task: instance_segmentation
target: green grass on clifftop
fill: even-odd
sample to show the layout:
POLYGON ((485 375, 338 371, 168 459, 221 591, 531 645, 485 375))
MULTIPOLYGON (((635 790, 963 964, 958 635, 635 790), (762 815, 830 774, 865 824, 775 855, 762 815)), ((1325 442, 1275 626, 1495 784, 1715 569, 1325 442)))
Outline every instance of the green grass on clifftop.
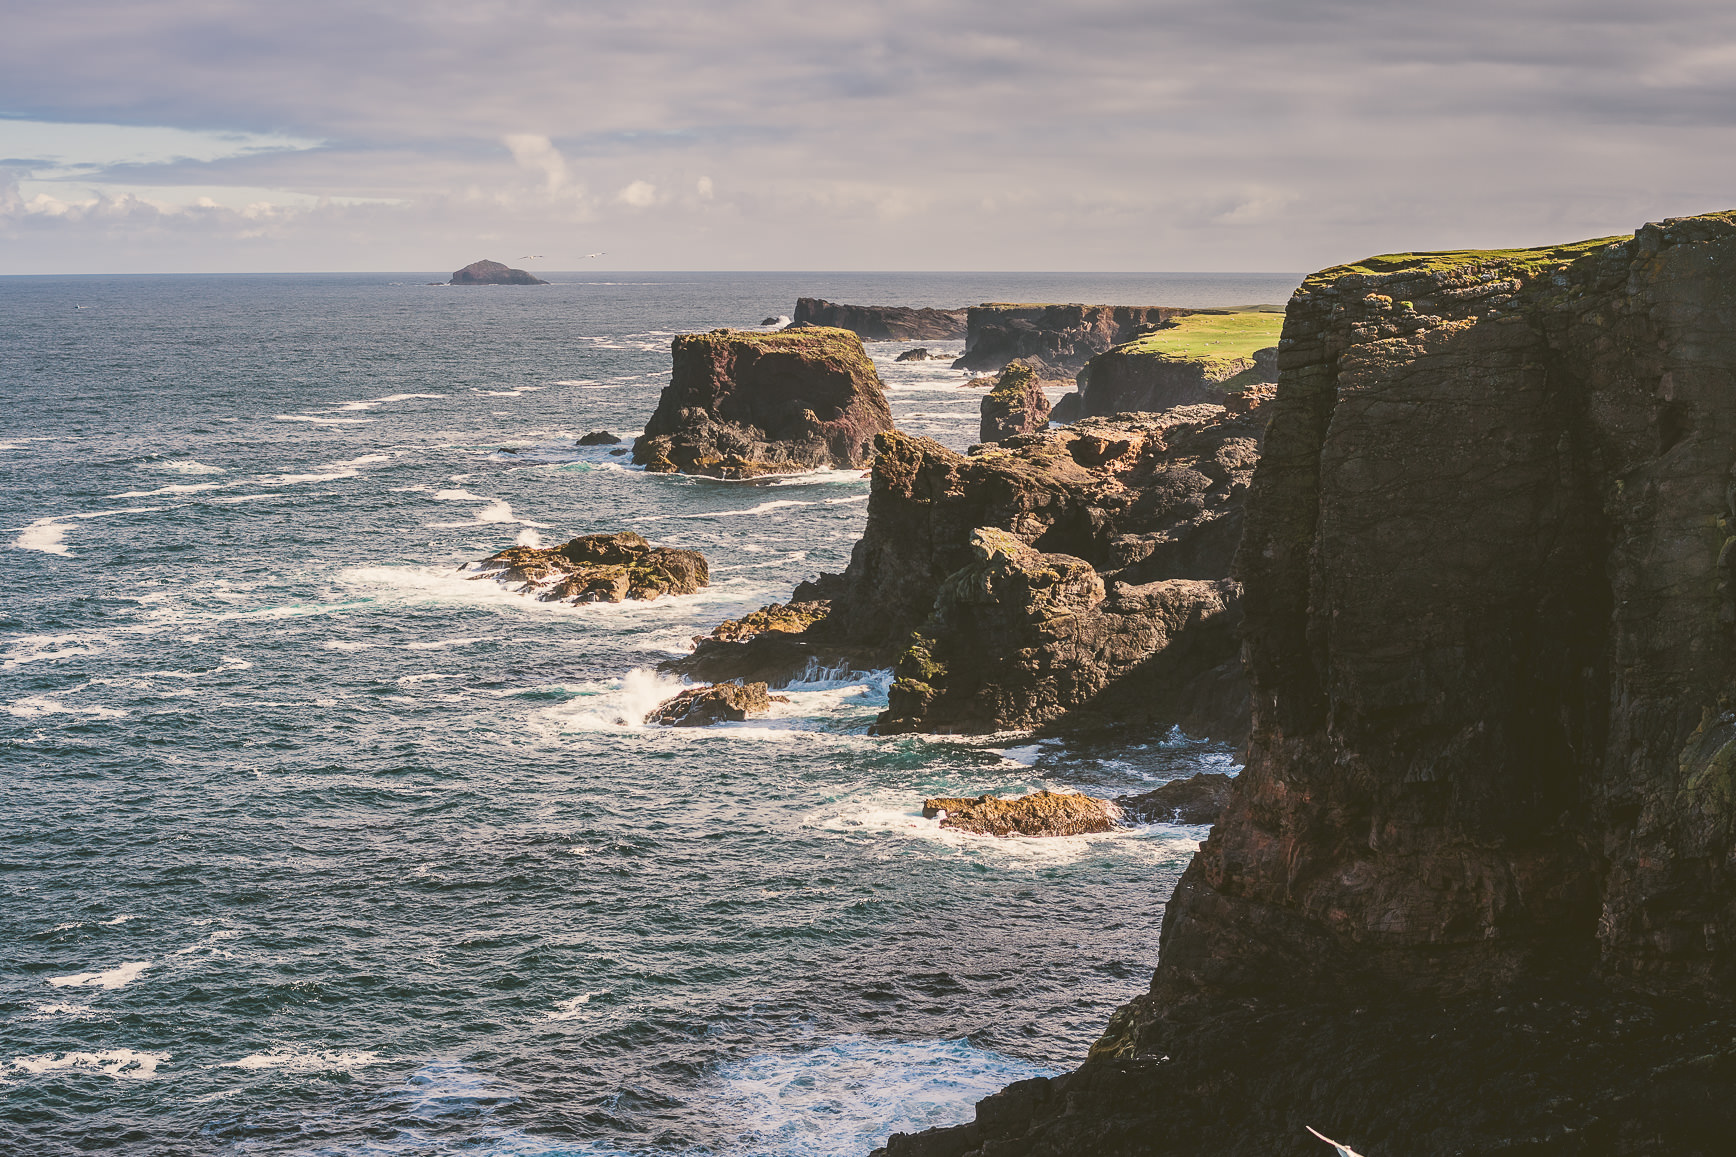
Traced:
POLYGON ((1168 326, 1116 348, 1118 352, 1187 360, 1236 360, 1249 358, 1256 350, 1277 345, 1283 324, 1284 314, 1262 311, 1217 311, 1196 313, 1174 319, 1168 326))
POLYGON ((1382 274, 1405 270, 1421 273, 1436 273, 1464 266, 1499 266, 1511 276, 1529 277, 1541 271, 1566 265, 1581 257, 1612 244, 1629 240, 1629 236, 1614 236, 1561 245, 1521 249, 1440 251, 1378 255, 1356 263, 1329 268, 1312 275, 1304 282, 1305 286, 1323 283, 1351 274, 1382 274))

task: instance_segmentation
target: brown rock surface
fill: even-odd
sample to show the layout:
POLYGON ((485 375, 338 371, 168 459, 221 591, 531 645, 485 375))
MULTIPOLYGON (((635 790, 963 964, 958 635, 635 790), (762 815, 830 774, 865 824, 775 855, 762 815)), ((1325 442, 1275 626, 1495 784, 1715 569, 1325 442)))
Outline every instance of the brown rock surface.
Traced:
POLYGON ((768 333, 724 329, 674 339, 672 378, 633 450, 633 462, 653 472, 676 472, 734 478, 866 464, 875 435, 892 429, 891 417, 876 373, 857 336, 839 329, 809 328, 768 333))
POLYGON ((1189 777, 1168 782, 1151 791, 1137 795, 1116 797, 1114 802, 1128 819, 1146 823, 1210 824, 1215 822, 1228 802, 1234 778, 1224 773, 1201 772, 1189 777))
POLYGON ((798 298, 791 325, 812 325, 846 329, 867 340, 955 340, 966 335, 966 310, 960 309, 948 310, 899 306, 860 306, 835 303, 820 298, 798 298))
POLYGON ((1117 812, 1114 805, 1107 801, 1076 793, 1055 793, 1044 790, 1022 797, 1002 799, 987 794, 974 798, 932 798, 924 801, 922 813, 926 819, 941 815, 940 826, 979 834, 1003 837, 1016 835, 1031 837, 1066 836, 1104 832, 1114 829, 1117 812))
POLYGON ((699 552, 652 546, 634 532, 580 536, 556 548, 513 546, 475 564, 482 572, 474 577, 521 583, 520 592, 536 595, 539 600, 579 603, 654 599, 663 594, 692 594, 710 583, 707 563, 699 552))
POLYGON ((548 283, 523 270, 510 268, 501 263, 483 259, 453 273, 449 285, 543 285, 548 283))
POLYGON ((999 443, 1018 435, 1032 433, 1045 429, 1049 420, 1050 407, 1037 374, 1033 368, 1023 362, 1013 362, 1001 371, 993 387, 980 403, 979 441, 983 443, 999 443))
POLYGON ((1193 311, 1176 307, 989 303, 969 308, 965 353, 953 363, 956 369, 998 370, 1017 358, 1028 361, 1045 377, 1067 377, 1080 370, 1091 357, 1135 337, 1142 327, 1193 311))
POLYGON ((789 702, 785 697, 768 695, 768 686, 764 682, 742 683, 726 682, 709 686, 686 689, 660 704, 645 716, 645 723, 688 727, 713 725, 721 722, 744 721, 751 716, 767 713, 772 702, 789 702))

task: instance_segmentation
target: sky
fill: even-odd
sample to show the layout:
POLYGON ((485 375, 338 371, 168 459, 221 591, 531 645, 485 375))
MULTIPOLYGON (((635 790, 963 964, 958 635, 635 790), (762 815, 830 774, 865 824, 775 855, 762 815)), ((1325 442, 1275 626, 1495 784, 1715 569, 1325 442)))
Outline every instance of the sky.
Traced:
POLYGON ((537 270, 838 270, 1307 271, 1381 252, 1529 245, 1627 233, 1647 220, 1736 207, 1736 5, 1726 0, 1162 0, 787 2, 783 0, 297 0, 293 4, 227 0, 0 0, 0 272, 449 271, 484 256, 537 270))

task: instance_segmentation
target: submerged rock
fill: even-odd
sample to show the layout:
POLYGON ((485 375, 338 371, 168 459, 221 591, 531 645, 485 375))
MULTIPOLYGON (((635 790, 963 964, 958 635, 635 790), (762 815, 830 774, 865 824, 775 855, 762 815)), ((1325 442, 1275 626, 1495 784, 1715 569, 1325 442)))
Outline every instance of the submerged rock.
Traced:
POLYGON ((633 461, 653 472, 678 472, 728 478, 861 466, 870 458, 874 436, 893 427, 879 379, 858 337, 844 330, 810 327, 769 333, 725 329, 674 338, 672 376, 633 451, 633 461))
POLYGON ((548 283, 523 270, 510 268, 501 263, 490 260, 481 260, 453 273, 449 285, 543 285, 548 283))
POLYGON ((998 443, 1019 435, 1043 430, 1049 422, 1050 407, 1035 370, 1024 362, 1013 362, 1002 370, 993 388, 980 402, 979 442, 998 443))
POLYGON ((1068 836, 1105 832, 1114 829, 1118 810, 1107 801, 1076 793, 1054 793, 1045 790, 1026 796, 1006 800, 987 794, 974 798, 932 798, 924 801, 922 813, 925 818, 940 817, 940 826, 979 834, 1003 837, 1015 835, 1031 837, 1068 836))
POLYGON ((539 600, 581 603, 655 599, 664 594, 691 594, 709 584, 709 569, 700 552, 651 546, 645 539, 633 532, 579 536, 554 549, 514 545, 476 564, 484 573, 473 577, 521 583, 520 593, 534 594, 539 600))
POLYGON ((624 440, 607 430, 591 431, 577 440, 577 446, 615 445, 620 443, 624 440))
POLYGON ((645 723, 687 727, 708 726, 721 722, 744 721, 752 715, 766 714, 772 702, 790 702, 786 697, 769 695, 767 683, 761 682, 745 683, 727 682, 703 687, 689 688, 661 703, 645 716, 645 723))
POLYGON ((1114 802, 1127 818, 1145 823, 1210 824, 1215 822, 1228 802, 1234 781, 1233 777, 1223 773, 1201 772, 1184 779, 1172 780, 1151 791, 1137 795, 1116 797, 1114 802))
POLYGON ((897 306, 859 306, 834 303, 819 298, 798 298, 792 325, 811 325, 846 329, 868 340, 892 341, 957 339, 965 335, 966 311, 962 309, 946 310, 897 306))

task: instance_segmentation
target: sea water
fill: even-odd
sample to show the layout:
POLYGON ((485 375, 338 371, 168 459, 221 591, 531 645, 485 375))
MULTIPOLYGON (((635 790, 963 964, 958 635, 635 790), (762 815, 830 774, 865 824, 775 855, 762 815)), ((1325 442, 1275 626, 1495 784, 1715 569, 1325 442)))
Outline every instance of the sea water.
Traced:
MULTIPOLYGON (((646 474, 576 437, 603 428, 630 439, 654 409, 674 334, 789 315, 796 296, 940 306, 1004 299, 1224 305, 1284 300, 1295 277, 663 274, 559 277, 549 287, 448 288, 426 275, 0 278, 0 789, 0 1153, 279 1154, 864 1154, 889 1133, 970 1119, 974 1101, 1010 1081, 1075 1065, 1116 1005, 1143 990, 1155 960, 1161 906, 1204 831, 1166 824, 1054 841, 967 837, 919 816, 923 797, 1065 788, 1113 796, 1206 768, 1233 769, 1230 751, 1173 734, 1130 745, 867 735, 889 682, 886 672, 820 673, 762 719, 704 730, 645 727, 643 713, 680 685, 654 668, 722 619, 786 597, 796 581, 844 567, 865 520, 868 483, 859 470, 739 483, 646 474), (504 547, 619 529, 708 556, 714 583, 698 595, 616 606, 543 604, 458 568, 504 547)), ((899 426, 961 449, 974 440, 978 396, 946 362, 892 363, 911 343, 870 343, 899 426)))

